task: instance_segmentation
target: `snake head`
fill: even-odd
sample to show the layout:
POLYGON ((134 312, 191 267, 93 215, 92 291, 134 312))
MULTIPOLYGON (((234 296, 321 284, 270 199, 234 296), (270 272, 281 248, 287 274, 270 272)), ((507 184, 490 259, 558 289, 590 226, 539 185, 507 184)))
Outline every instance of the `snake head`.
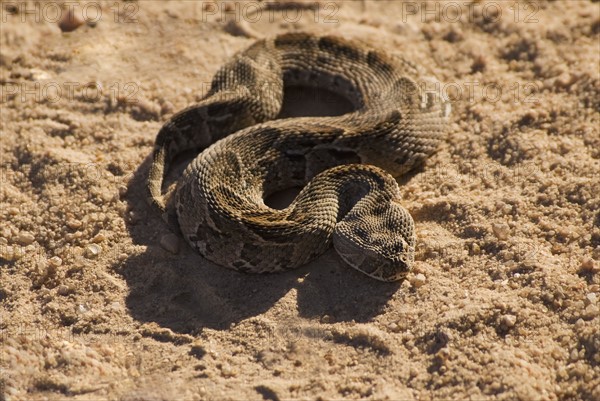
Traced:
POLYGON ((381 203, 367 197, 359 202, 335 227, 333 237, 333 244, 336 251, 346 263, 365 274, 378 280, 388 282, 402 280, 410 270, 414 261, 415 237, 413 220, 409 213, 395 200, 391 200, 381 203))

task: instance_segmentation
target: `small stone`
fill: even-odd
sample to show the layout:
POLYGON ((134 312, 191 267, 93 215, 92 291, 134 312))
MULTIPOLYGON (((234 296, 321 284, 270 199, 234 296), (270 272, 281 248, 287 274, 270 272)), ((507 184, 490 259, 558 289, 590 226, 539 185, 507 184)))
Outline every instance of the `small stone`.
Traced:
POLYGON ((168 101, 165 101, 161 103, 161 115, 171 114, 174 111, 175 107, 172 103, 168 101))
POLYGON ((587 272, 596 273, 600 270, 600 266, 594 259, 587 257, 582 262, 580 266, 580 270, 583 272, 587 272))
POLYGON ((170 233, 162 236, 160 240, 160 245, 166 250, 174 254, 180 253, 179 252, 180 247, 179 244, 179 240, 177 236, 174 234, 170 233))
POLYGON ((410 284, 416 288, 418 288, 422 286, 426 283, 426 278, 424 274, 420 273, 415 275, 410 279, 410 284))
MULTIPOLYGON (((514 253, 507 250, 503 250, 499 252, 499 256, 506 262, 508 262, 514 260, 514 253)), ((514 269, 514 266, 513 267, 514 269)))
POLYGON ((521 121, 525 121, 532 122, 537 120, 539 115, 537 111, 533 109, 529 109, 523 116, 521 121))
POLYGON ((4 259, 7 261, 12 261, 15 259, 14 248, 11 246, 1 246, 0 249, 0 258, 4 259))
POLYGON ((600 315, 600 309, 595 305, 589 304, 585 309, 582 314, 583 319, 591 320, 595 318, 600 315))
POLYGON ((391 323, 387 326, 389 330, 396 333, 400 331, 400 327, 395 323, 391 323))
POLYGON ((229 364, 225 363, 221 366, 221 373, 223 377, 227 378, 231 377, 235 377, 237 375, 237 371, 234 370, 229 364))
POLYGON ((102 250, 100 246, 96 244, 91 244, 86 248, 85 255, 88 259, 92 259, 97 258, 101 251, 102 250))
POLYGON ((78 229, 82 226, 82 222, 76 219, 69 219, 66 224, 69 228, 74 230, 78 229))
POLYGON ((35 238, 31 233, 27 232, 23 232, 19 234, 17 238, 17 242, 22 245, 25 246, 29 245, 34 242, 35 238))
POLYGON ((70 288, 66 285, 60 285, 58 288, 57 293, 62 296, 65 296, 69 294, 70 292, 70 288))
POLYGON ((56 255, 48 260, 49 265, 53 267, 59 267, 61 264, 62 266, 62 259, 56 255))
POLYGON ((103 242, 106 238, 104 234, 102 233, 98 233, 97 235, 93 237, 91 241, 94 243, 98 243, 103 242))
POLYGON ((22 258, 25 254, 27 250, 27 248, 20 247, 16 247, 13 251, 13 260, 18 260, 22 258))
POLYGON ((138 223, 142 218, 142 216, 137 212, 133 210, 131 210, 130 212, 129 210, 128 216, 129 222, 134 225, 138 223))
POLYGON ((570 86, 574 81, 574 77, 568 72, 564 72, 556 78, 555 82, 556 86, 560 87, 561 88, 566 88, 570 86))
POLYGON ((30 70, 30 71, 32 79, 36 81, 40 81, 47 80, 51 79, 51 74, 46 71, 40 69, 34 68, 30 70))
POLYGON ((323 323, 331 323, 333 319, 329 315, 325 315, 321 317, 320 322, 323 323))
POLYGON ((472 63, 471 66, 471 71, 472 73, 481 72, 485 70, 488 63, 485 57, 481 55, 478 55, 478 56, 474 58, 472 63))
POLYGON ((69 8, 68 11, 63 13, 63 15, 58 24, 62 32, 72 32, 80 26, 84 24, 84 19, 80 15, 76 14, 72 8, 69 8))
POLYGON ((597 300, 597 297, 595 293, 588 293, 585 298, 584 303, 587 305, 595 304, 597 300))
POLYGON ((197 341, 192 344, 190 352, 190 355, 192 355, 199 359, 202 359, 207 352, 205 347, 204 344, 199 341, 197 341))
POLYGON ((437 356, 441 358, 443 360, 447 360, 450 358, 451 354, 450 350, 446 347, 443 347, 437 352, 437 356))
POLYGON ((13 215, 18 215, 19 213, 19 209, 15 207, 12 207, 8 209, 8 212, 9 214, 15 216, 13 215))
POLYGON ((492 224, 492 229, 496 237, 501 240, 505 240, 509 237, 510 230, 509 226, 505 223, 496 223, 492 224))
POLYGON ((516 324, 516 320, 517 320, 516 316, 508 314, 506 314, 501 316, 499 320, 500 324, 508 328, 512 327, 516 324))
POLYGON ((577 361, 579 359, 579 355, 577 349, 573 349, 570 354, 570 357, 571 361, 577 361))

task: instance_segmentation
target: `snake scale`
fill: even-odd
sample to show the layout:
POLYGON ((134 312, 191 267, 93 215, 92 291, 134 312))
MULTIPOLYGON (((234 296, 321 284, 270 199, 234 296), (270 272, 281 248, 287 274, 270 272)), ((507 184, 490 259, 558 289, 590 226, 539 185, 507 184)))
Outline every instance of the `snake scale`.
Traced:
POLYGON ((414 260, 415 235, 412 217, 400 204, 401 194, 395 179, 423 161, 434 152, 444 137, 450 105, 446 100, 425 91, 421 84, 438 82, 433 78, 425 77, 413 63, 358 41, 331 35, 319 35, 298 32, 262 39, 235 55, 214 75, 209 93, 198 103, 175 114, 158 132, 148 179, 149 201, 164 213, 166 204, 162 189, 165 174, 174 158, 186 150, 202 151, 187 167, 177 184, 174 206, 179 228, 188 243, 202 255, 217 264, 243 272, 262 273, 283 271, 301 266, 323 253, 331 244, 343 260, 356 269, 380 281, 394 281, 404 278, 414 260), (325 87, 352 102, 353 111, 339 116, 276 119, 283 103, 284 86, 325 87), (295 186, 304 186, 294 201, 285 209, 274 209, 265 204, 264 199, 271 194, 295 186))

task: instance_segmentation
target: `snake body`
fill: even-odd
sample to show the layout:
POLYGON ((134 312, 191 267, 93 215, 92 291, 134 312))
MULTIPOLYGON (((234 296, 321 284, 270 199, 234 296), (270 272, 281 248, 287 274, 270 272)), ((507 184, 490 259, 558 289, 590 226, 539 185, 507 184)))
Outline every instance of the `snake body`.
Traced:
POLYGON ((257 41, 245 50, 238 53, 215 74, 208 95, 197 104, 178 113, 163 126, 157 137, 148 183, 151 203, 164 212, 165 204, 162 188, 165 172, 175 156, 188 149, 203 150, 187 167, 176 188, 175 209, 179 227, 187 242, 203 256, 220 265, 244 272, 259 273, 283 271, 301 266, 323 253, 331 244, 344 261, 365 274, 382 281, 396 281, 405 276, 414 260, 415 235, 412 217, 400 204, 400 190, 393 176, 401 175, 422 162, 435 151, 444 136, 449 108, 448 102, 438 96, 427 94, 421 84, 426 83, 429 88, 438 81, 426 77, 410 62, 359 42, 332 35, 321 36, 305 33, 289 33, 257 41), (340 116, 276 119, 282 105, 284 85, 321 87, 342 95, 354 105, 354 111, 340 116), (267 206, 263 200, 272 193, 294 186, 304 186, 290 206, 280 210, 267 206))

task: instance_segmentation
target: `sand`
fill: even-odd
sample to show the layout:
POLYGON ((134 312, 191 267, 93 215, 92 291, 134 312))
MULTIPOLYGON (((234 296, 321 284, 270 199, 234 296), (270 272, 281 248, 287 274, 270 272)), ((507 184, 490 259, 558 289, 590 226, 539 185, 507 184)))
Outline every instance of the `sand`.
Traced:
POLYGON ((600 400, 600 59, 600 4, 577 1, 518 3, 512 1, 444 2, 322 2, 317 9, 249 14, 257 3, 147 2, 72 2, 74 19, 68 21, 57 3, 1 2, 0 283, 1 400, 528 400, 600 400), (250 34, 266 35, 297 30, 329 32, 362 39, 414 60, 447 85, 440 88, 454 100, 447 141, 425 166, 400 180, 404 204, 415 218, 418 240, 415 269, 403 283, 379 283, 342 264, 332 250, 304 268, 284 274, 255 276, 225 270, 206 261, 171 234, 156 212, 147 206, 143 186, 156 133, 169 116, 204 96, 213 73, 235 52, 254 42, 250 34))

